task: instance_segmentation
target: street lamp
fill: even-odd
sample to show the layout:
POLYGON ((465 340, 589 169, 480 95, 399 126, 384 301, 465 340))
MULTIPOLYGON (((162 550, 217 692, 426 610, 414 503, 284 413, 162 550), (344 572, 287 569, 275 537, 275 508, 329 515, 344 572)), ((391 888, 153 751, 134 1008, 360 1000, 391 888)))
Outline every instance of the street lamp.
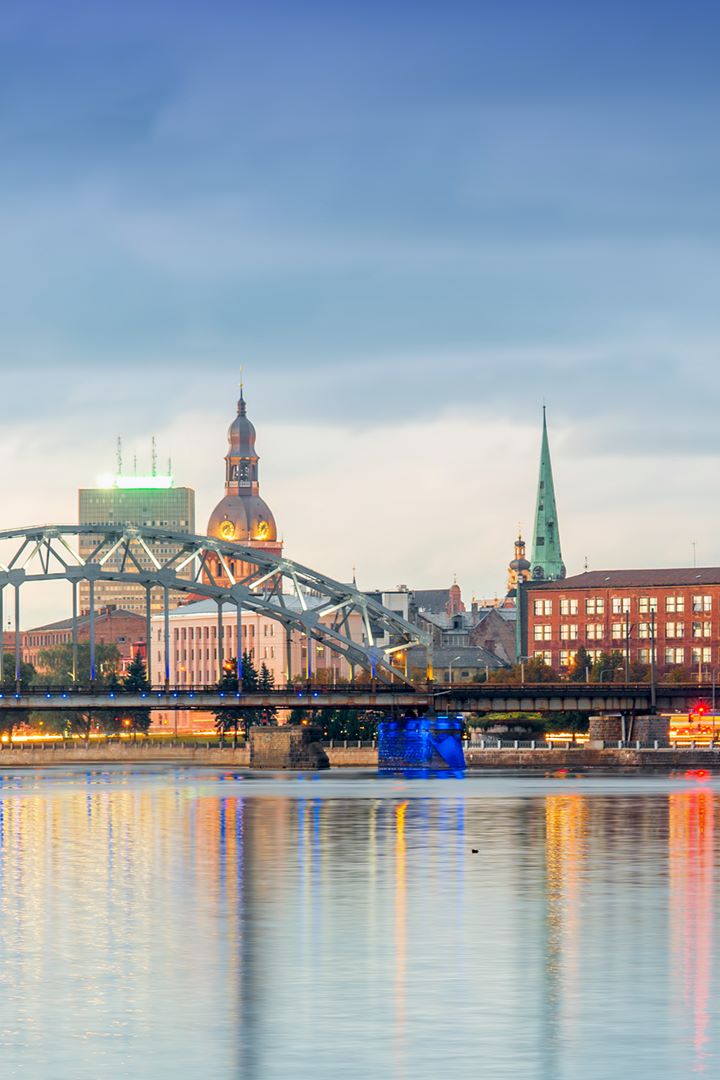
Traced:
POLYGON ((453 664, 462 659, 460 656, 457 656, 449 662, 448 669, 449 674, 448 679, 449 685, 452 685, 452 670, 453 664))

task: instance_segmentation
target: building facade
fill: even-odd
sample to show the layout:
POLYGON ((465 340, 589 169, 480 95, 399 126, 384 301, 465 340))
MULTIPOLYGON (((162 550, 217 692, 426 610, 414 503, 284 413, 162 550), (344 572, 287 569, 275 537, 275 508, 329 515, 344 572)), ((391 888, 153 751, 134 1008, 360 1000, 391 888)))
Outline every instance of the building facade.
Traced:
MULTIPOLYGON (((259 459, 256 449, 256 430, 248 417, 246 404, 241 385, 236 417, 228 429, 228 451, 225 457, 225 494, 211 514, 206 534, 224 541, 260 549, 279 556, 282 552, 282 541, 278 539, 277 526, 271 510, 260 494, 259 473, 259 459)), ((239 560, 230 559, 230 569, 236 579, 248 576, 255 568, 239 560)), ((218 559, 212 568, 217 580, 228 580, 218 559)))
POLYGON ((570 667, 579 648, 583 646, 594 661, 603 653, 619 652, 628 656, 629 664, 649 665, 654 658, 658 672, 685 671, 690 675, 710 676, 720 663, 720 568, 590 571, 561 581, 531 582, 522 587, 521 654, 525 657, 539 657, 561 673, 570 667))
MULTIPOLYGON (((120 657, 119 670, 123 674, 136 653, 145 656, 146 625, 144 616, 127 610, 105 607, 95 612, 95 640, 97 644, 111 644, 117 646, 120 657)), ((23 636, 23 658, 34 666, 37 672, 43 674, 42 656, 44 650, 72 642, 72 618, 27 630, 23 636)), ((78 617, 77 626, 78 642, 88 642, 90 637, 90 617, 86 614, 78 617)))
MULTIPOLYGON (((133 525, 167 529, 177 533, 195 533, 195 496, 192 488, 175 487, 170 476, 126 477, 118 475, 108 487, 79 489, 79 521, 81 525, 102 526, 133 525)), ((94 590, 95 608, 112 606, 139 614, 145 613, 146 595, 144 587, 117 581, 96 581, 94 590)), ((147 543, 158 558, 164 560, 174 554, 178 548, 165 540, 147 543)), ((94 533, 79 537, 79 554, 86 558, 94 549, 99 539, 94 533)), ((89 582, 81 582, 79 592, 80 609, 84 611, 90 610, 89 582)), ((163 590, 157 589, 152 592, 151 606, 154 613, 163 609, 163 590)), ((119 570, 122 556, 120 552, 107 560, 106 567, 119 570)), ((148 555, 138 550, 137 557, 143 568, 150 569, 152 564, 148 555)), ((170 591, 170 605, 177 606, 187 598, 182 594, 170 591)), ((183 576, 190 577, 192 571, 188 567, 183 576)))

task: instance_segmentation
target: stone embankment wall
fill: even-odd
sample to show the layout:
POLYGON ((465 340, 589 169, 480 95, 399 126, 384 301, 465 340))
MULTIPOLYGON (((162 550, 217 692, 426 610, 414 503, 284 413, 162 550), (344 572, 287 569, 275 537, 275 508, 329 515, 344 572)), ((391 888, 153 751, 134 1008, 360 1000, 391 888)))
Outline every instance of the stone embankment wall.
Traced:
POLYGON ((60 744, 45 748, 27 744, 22 748, 17 747, 0 751, 0 770, 15 766, 38 767, 67 764, 147 764, 170 763, 184 765, 214 765, 246 767, 249 763, 249 751, 247 747, 225 747, 189 746, 173 747, 168 745, 138 744, 85 745, 81 743, 64 746, 60 744))
MULTIPOLYGON (((681 750, 591 749, 583 747, 567 749, 466 749, 465 756, 468 769, 535 769, 549 771, 597 768, 601 769, 632 768, 665 770, 720 769, 720 750, 686 749, 681 750)), ((0 753, 0 771, 18 767, 43 767, 55 765, 160 764, 249 768, 249 748, 193 746, 175 747, 149 744, 84 746, 80 744, 64 747, 44 748, 27 745, 23 748, 3 749, 0 753)), ((332 768, 377 768, 377 750, 371 747, 325 747, 332 768)))
POLYGON ((720 767, 720 751, 681 749, 683 750, 612 748, 596 749, 578 747, 565 750, 559 748, 549 749, 470 749, 465 751, 466 765, 470 768, 514 769, 521 768, 531 768, 552 771, 563 769, 579 769, 596 768, 603 769, 626 768, 671 769, 691 769, 720 767))

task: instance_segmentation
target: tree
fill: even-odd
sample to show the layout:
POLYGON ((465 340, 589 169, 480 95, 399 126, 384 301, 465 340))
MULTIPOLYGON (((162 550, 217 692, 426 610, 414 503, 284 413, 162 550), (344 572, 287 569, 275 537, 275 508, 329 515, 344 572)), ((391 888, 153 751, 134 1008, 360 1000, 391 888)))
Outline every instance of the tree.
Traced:
MULTIPOLYGON (((67 687, 73 686, 73 647, 71 643, 62 643, 43 650, 39 653, 39 670, 34 681, 39 685, 53 685, 67 687)), ((121 654, 115 644, 97 643, 95 652, 96 685, 105 686, 117 673, 121 654)), ((77 667, 75 683, 87 686, 90 682, 90 643, 83 642, 77 644, 77 667)))
MULTIPOLYGON (((0 713, 0 731, 11 739, 15 729, 31 722, 32 715, 28 709, 2 709, 0 713)), ((14 654, 5 652, 3 656, 3 676, 1 685, 4 691, 16 689, 16 677, 15 658, 14 654)), ((30 688, 35 676, 35 670, 32 665, 21 661, 20 670, 19 689, 24 690, 30 688)))
POLYGON ((612 681, 615 679, 615 672, 624 670, 624 656, 618 649, 611 652, 601 652, 593 664, 590 675, 591 681, 595 682, 612 681))
MULTIPOLYGON (((136 652, 119 687, 123 692, 138 693, 143 693, 150 690, 150 685, 147 675, 146 665, 139 652, 136 652)), ((121 714, 122 726, 135 732, 140 731, 146 735, 151 723, 150 708, 143 707, 124 709, 121 714)))
MULTIPOLYGON (((214 710, 216 730, 220 737, 221 745, 227 732, 233 732, 233 746, 237 747, 238 731, 242 726, 244 737, 251 723, 256 723, 261 720, 263 711, 260 707, 229 706, 214 710)), ((242 657, 242 693, 253 693, 261 689, 259 676, 249 652, 245 651, 242 657)), ((224 663, 222 676, 217 685, 217 690, 231 693, 238 693, 237 658, 231 658, 224 663)))
POLYGON ((593 665, 592 659, 584 646, 580 646, 576 653, 571 666, 568 672, 568 679, 572 682, 585 682, 593 665))
POLYGON ((540 657, 532 657, 525 665, 525 680, 527 683, 550 682, 557 681, 558 676, 554 669, 549 665, 540 657))
MULTIPOLYGON (((261 666, 257 681, 257 687, 259 692, 271 692, 275 686, 275 680, 274 676, 263 661, 261 666)), ((274 723, 277 715, 277 709, 273 706, 262 707, 261 714, 262 722, 266 724, 274 723)))

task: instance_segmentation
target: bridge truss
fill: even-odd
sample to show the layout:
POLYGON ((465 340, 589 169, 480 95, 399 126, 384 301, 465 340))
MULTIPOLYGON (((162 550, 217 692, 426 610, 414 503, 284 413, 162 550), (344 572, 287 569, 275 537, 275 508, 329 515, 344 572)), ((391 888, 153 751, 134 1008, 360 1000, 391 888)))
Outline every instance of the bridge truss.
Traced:
MULTIPOLYGON (((392 654, 414 645, 430 646, 428 634, 354 588, 293 561, 264 550, 212 538, 149 527, 48 525, 0 532, 0 549, 4 552, 0 567, 0 682, 3 678, 5 589, 12 590, 15 637, 15 679, 19 682, 21 669, 21 589, 31 582, 68 581, 72 591, 73 680, 77 675, 78 621, 78 586, 86 581, 89 589, 89 632, 91 681, 95 681, 95 586, 100 581, 112 581, 141 586, 145 591, 148 678, 152 681, 150 644, 153 590, 162 590, 164 623, 164 683, 170 680, 170 592, 177 591, 195 599, 213 599, 218 607, 218 677, 223 673, 223 607, 234 609, 239 643, 243 612, 266 615, 285 627, 289 682, 293 674, 289 669, 293 631, 318 642, 344 656, 353 671, 358 666, 383 683, 408 680, 392 662, 392 654), (78 537, 92 537, 92 549, 84 558, 76 550, 78 537)), ((239 679, 241 675, 241 656, 237 657, 239 679)))

